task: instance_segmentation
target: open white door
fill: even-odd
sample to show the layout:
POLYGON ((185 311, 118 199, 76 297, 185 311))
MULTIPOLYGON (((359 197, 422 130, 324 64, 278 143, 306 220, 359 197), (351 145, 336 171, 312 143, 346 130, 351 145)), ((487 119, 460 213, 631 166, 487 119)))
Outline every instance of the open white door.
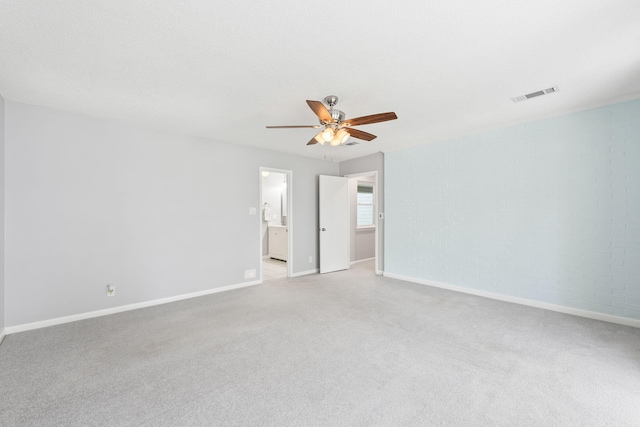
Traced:
POLYGON ((350 268, 349 257, 349 211, 348 178, 340 177, 319 175, 319 191, 320 257, 319 261, 321 274, 350 268))

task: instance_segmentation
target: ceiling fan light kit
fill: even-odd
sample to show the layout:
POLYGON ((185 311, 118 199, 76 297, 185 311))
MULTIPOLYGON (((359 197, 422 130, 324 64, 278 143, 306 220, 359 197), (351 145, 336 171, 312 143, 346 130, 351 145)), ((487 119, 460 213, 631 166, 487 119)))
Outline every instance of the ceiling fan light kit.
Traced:
POLYGON ((323 145, 326 141, 331 146, 338 146, 346 143, 349 137, 370 141, 377 137, 372 134, 352 128, 352 126, 356 126, 381 122, 398 119, 394 112, 382 113, 345 120, 345 113, 334 108, 338 101, 338 97, 334 95, 330 95, 324 98, 324 103, 328 105, 328 110, 323 103, 319 101, 307 100, 306 102, 319 119, 321 125, 266 126, 269 128, 319 128, 323 129, 306 144, 311 145, 318 144, 323 145))
POLYGON ((342 129, 340 129, 336 134, 335 138, 339 140, 339 144, 343 144, 348 140, 350 135, 349 134, 346 130, 342 129))
POLYGON ((326 142, 331 142, 334 138, 334 133, 332 128, 326 128, 325 130, 321 132, 323 140, 326 142))

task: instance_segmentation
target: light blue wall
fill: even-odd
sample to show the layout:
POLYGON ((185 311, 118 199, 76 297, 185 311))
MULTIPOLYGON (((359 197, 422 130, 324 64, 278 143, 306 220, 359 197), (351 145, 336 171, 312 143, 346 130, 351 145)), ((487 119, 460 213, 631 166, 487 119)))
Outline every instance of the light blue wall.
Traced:
POLYGON ((385 272, 620 316, 640 319, 640 100, 577 113, 385 154, 386 210, 385 272))

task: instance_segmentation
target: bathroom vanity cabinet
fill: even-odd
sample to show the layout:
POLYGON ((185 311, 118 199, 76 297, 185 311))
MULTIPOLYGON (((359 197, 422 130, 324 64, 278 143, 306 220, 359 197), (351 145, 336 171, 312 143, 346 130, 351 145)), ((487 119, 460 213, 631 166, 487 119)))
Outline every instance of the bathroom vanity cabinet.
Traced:
POLYGON ((287 261, 288 247, 288 230, 286 226, 274 226, 270 225, 268 228, 268 256, 275 259, 287 261))

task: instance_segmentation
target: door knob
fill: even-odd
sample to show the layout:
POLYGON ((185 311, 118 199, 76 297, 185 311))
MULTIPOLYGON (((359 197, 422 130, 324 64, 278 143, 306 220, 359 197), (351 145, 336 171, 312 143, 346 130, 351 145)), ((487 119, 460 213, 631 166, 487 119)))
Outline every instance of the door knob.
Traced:
POLYGON ((321 228, 321 231, 326 231, 326 229, 325 228, 321 228))

